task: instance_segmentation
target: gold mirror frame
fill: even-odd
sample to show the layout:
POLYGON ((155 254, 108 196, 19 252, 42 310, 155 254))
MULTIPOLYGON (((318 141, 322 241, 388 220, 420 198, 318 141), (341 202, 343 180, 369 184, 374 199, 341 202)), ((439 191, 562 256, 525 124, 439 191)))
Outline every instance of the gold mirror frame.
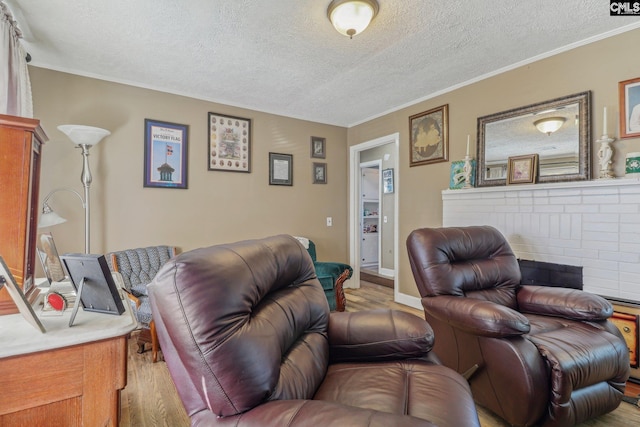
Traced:
MULTIPOLYGON (((590 147, 591 133, 591 91, 575 94, 477 118, 477 130, 478 134, 476 183, 478 187, 506 185, 506 165, 508 161, 508 157, 520 155, 539 154, 543 169, 545 160, 549 158, 549 148, 539 152, 534 145, 529 142, 517 152, 504 150, 498 150, 504 153, 505 176, 492 178, 488 176, 490 171, 486 156, 487 149, 495 149, 500 142, 494 136, 492 131, 497 125, 506 129, 510 127, 509 123, 525 122, 527 126, 518 125, 522 130, 501 134, 500 140, 507 144, 512 140, 515 144, 512 148, 517 146, 518 141, 523 139, 523 132, 530 132, 529 137, 538 139, 543 142, 552 141, 551 138, 560 137, 560 130, 557 135, 546 135, 535 128, 534 121, 550 116, 557 116, 577 105, 577 114, 568 121, 563 131, 575 138, 576 150, 573 167, 567 168, 572 170, 566 173, 541 174, 536 182, 543 183, 590 180, 591 151, 590 147)), ((490 163, 497 164, 501 159, 490 163)), ((568 141, 573 145, 574 139, 568 141)))

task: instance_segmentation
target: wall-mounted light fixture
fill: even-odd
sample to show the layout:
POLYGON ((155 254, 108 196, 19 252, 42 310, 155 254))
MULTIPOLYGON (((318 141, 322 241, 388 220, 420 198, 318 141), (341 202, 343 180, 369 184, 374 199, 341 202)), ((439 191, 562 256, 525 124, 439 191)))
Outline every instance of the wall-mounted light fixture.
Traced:
POLYGON ((39 228, 47 227, 63 223, 66 220, 53 211, 47 202, 54 193, 61 191, 68 191, 73 193, 81 200, 85 213, 85 253, 90 253, 90 195, 89 191, 92 181, 92 177, 89 165, 89 149, 98 143, 105 137, 111 133, 104 129, 89 126, 79 125, 62 125, 57 128, 67 135, 72 142, 78 147, 82 149, 83 161, 83 167, 81 177, 84 189, 84 198, 75 190, 68 188, 62 188, 51 191, 45 198, 43 204, 43 209, 38 224, 39 228))
POLYGON ((376 0, 332 0, 328 7, 327 15, 336 30, 340 33, 351 38, 365 30, 372 20, 378 14, 379 6, 376 0))
POLYGON ((554 132, 560 129, 566 120, 564 117, 551 117, 538 120, 533 123, 540 132, 545 133, 550 136, 554 132))

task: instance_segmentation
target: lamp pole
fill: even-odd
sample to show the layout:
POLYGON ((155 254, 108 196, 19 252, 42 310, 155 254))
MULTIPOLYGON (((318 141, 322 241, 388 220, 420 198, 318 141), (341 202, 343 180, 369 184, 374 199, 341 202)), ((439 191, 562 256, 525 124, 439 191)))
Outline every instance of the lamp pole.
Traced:
POLYGON ((82 149, 83 161, 83 165, 81 179, 84 189, 85 222, 85 253, 90 254, 90 186, 92 182, 92 177, 89 164, 89 150, 92 145, 83 144, 78 145, 82 149))
MULTIPOLYGON (((91 147, 97 144, 105 137, 112 134, 107 130, 90 126, 78 125, 61 125, 57 128, 66 135, 78 147, 82 149, 83 163, 81 177, 84 193, 84 199, 77 191, 67 188, 60 189, 73 192, 81 199, 85 213, 85 253, 90 254, 90 188, 92 181, 92 175, 90 169, 89 156, 91 147)), ((45 199, 43 205, 43 215, 53 213, 51 209, 46 203, 50 196, 58 190, 53 190, 45 199)), ((58 220, 57 223, 64 222, 58 220)))

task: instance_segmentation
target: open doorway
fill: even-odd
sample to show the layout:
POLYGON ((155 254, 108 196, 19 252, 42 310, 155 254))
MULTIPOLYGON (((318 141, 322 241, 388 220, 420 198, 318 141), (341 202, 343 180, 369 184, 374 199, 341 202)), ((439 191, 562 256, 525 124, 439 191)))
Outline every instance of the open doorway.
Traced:
POLYGON ((359 217, 361 218, 360 231, 360 259, 361 263, 360 270, 362 276, 366 275, 375 282, 375 278, 380 275, 380 269, 382 264, 381 255, 383 243, 381 239, 382 233, 382 225, 381 221, 382 217, 381 176, 381 169, 382 159, 377 159, 370 161, 362 161, 365 153, 374 149, 371 149, 361 153, 360 174, 360 210, 359 217))
POLYGON ((350 252, 350 264, 355 272, 346 287, 360 287, 361 270, 364 276, 370 272, 386 280, 385 284, 393 287, 396 294, 395 281, 398 259, 398 184, 397 173, 399 145, 399 135, 397 133, 350 147, 350 207, 349 211, 350 221, 349 230, 350 252), (363 182, 363 173, 368 175, 369 171, 375 171, 370 174, 378 178, 368 178, 377 184, 374 191, 378 193, 378 201, 373 197, 368 197, 363 191, 367 192, 367 184, 363 182), (363 244, 363 240, 368 238, 378 244, 363 244))

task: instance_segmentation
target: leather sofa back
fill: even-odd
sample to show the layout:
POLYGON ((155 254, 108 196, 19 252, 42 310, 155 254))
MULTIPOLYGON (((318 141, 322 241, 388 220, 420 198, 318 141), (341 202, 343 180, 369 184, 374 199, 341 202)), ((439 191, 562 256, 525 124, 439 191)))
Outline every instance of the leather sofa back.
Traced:
POLYGON ((426 228, 415 230, 408 236, 407 243, 412 271, 421 296, 426 298, 441 295, 464 296, 498 303, 514 309, 517 305, 515 295, 521 279, 521 275, 517 260, 509 245, 499 231, 489 226, 472 226, 455 228, 426 228))
POLYGON ((166 362, 172 371, 183 373, 174 381, 189 416, 209 408, 220 417, 242 413, 268 400, 312 398, 325 375, 329 358, 327 335, 329 314, 328 304, 317 278, 312 261, 305 248, 292 236, 280 235, 257 241, 248 241, 199 249, 181 254, 164 265, 148 289, 166 362))

